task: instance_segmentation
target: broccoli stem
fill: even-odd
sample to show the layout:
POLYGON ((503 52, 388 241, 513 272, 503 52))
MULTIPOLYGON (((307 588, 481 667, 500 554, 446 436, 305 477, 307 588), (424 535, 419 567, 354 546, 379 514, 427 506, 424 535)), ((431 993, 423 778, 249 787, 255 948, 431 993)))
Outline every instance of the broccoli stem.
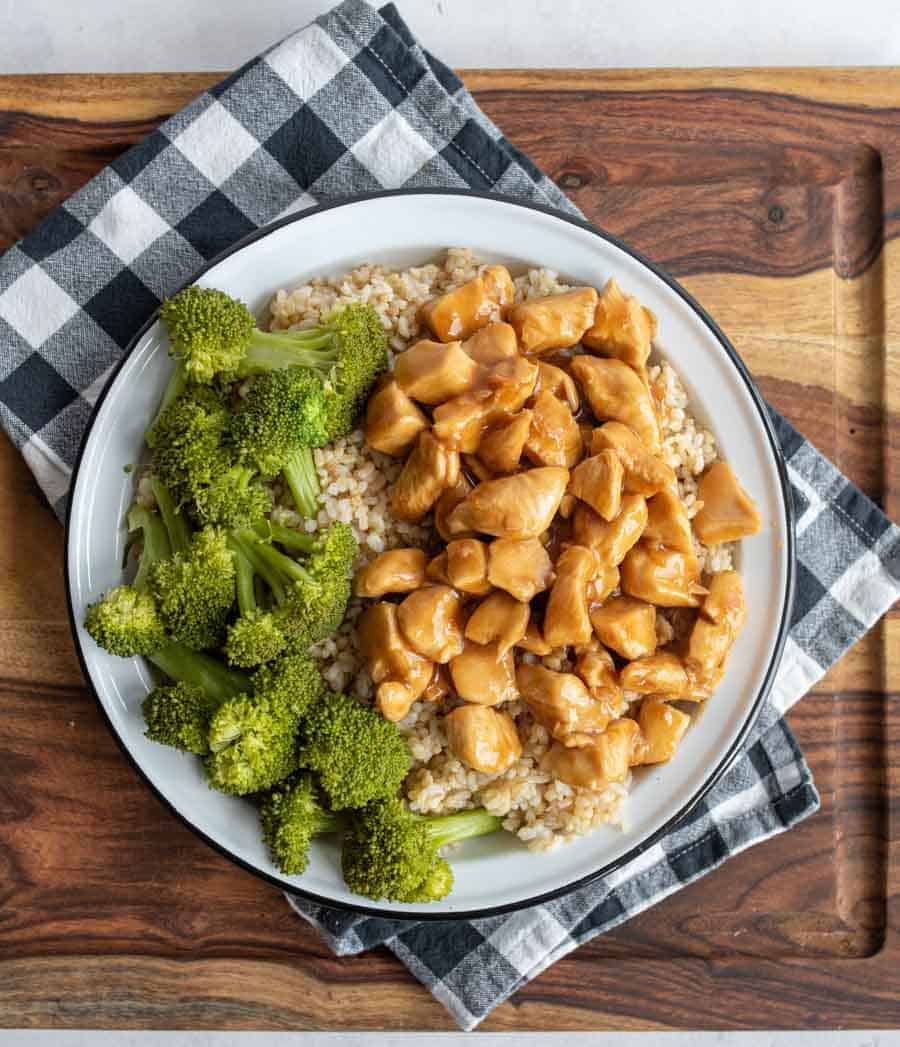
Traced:
POLYGON ((151 449, 155 443, 154 429, 162 414, 177 398, 183 394, 187 386, 187 375, 184 363, 182 359, 175 360, 175 366, 169 379, 155 417, 145 432, 145 441, 151 449))
POLYGON ((129 511, 127 520, 129 532, 142 531, 143 547, 137 572, 133 584, 138 591, 143 592, 148 588, 149 574, 152 564, 171 555, 171 547, 167 530, 160 515, 139 505, 134 505, 129 511))
POLYGON ((502 825, 502 819, 481 808, 443 816, 433 817, 413 816, 422 821, 429 836, 437 847, 469 838, 492 833, 500 829, 502 825))
POLYGON ((327 811, 323 809, 316 816, 314 824, 313 835, 321 835, 341 831, 347 826, 347 818, 343 812, 335 812, 327 811))
POLYGON ((244 529, 231 535, 231 540, 236 543, 245 557, 250 563, 255 573, 264 581, 271 591, 276 603, 280 605, 284 603, 286 596, 286 592, 283 578, 276 568, 264 560, 260 553, 262 546, 254 531, 249 529, 244 529))
POLYGON ((283 470, 283 476, 291 492, 297 510, 310 519, 317 516, 319 496, 319 483, 312 450, 308 448, 300 448, 291 455, 283 470))
POLYGON ((239 370, 242 375, 281 369, 293 366, 302 366, 321 373, 325 377, 329 376, 338 360, 340 348, 333 331, 325 326, 295 331, 270 332, 254 330, 239 370))
POLYGON ((236 572, 236 585, 238 606, 241 615, 245 615, 257 609, 257 602, 255 588, 255 573, 252 564, 244 554, 240 544, 233 537, 229 535, 228 543, 234 557, 236 572))
POLYGON ((312 552, 317 541, 313 535, 303 533, 288 527, 268 521, 262 521, 254 525, 254 529, 259 537, 264 540, 271 540, 288 549, 306 553, 312 552))
POLYGON ((191 537, 191 532, 188 522, 176 507, 169 490, 154 476, 151 480, 151 489, 168 533, 173 552, 186 552, 190 545, 191 537))
POLYGON ((249 677, 243 673, 228 669, 219 661, 208 655, 191 650, 177 643, 173 643, 152 654, 148 659, 172 680, 200 687, 210 698, 220 701, 250 691, 249 677))
POLYGON ((311 575, 295 560, 271 546, 257 541, 255 551, 258 557, 274 571, 280 573, 284 580, 307 583, 313 580, 311 575))

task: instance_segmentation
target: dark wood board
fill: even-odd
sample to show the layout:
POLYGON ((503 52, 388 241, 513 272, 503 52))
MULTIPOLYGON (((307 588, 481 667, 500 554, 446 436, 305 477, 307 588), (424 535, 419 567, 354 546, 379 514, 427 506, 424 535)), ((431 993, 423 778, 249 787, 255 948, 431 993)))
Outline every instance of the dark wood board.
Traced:
MULTIPOLYGON (((566 73, 472 72, 464 75, 488 114, 569 192, 590 219, 628 240, 683 279, 732 337, 769 399, 897 518, 900 504, 900 70, 675 70, 566 73)), ((69 636, 62 585, 62 533, 22 462, 0 439, 0 1025, 7 1027, 447 1029, 452 1020, 386 951, 337 960, 276 892, 210 850, 162 808, 122 758, 84 686, 69 636)), ((740 855, 704 880, 551 967, 483 1023, 486 1030, 900 1027, 900 850, 897 700, 900 696, 900 619, 896 611, 833 670, 789 716, 822 790, 823 810, 794 831, 740 855)), ((218 77, 214 74, 0 78, 0 249, 12 243, 105 164, 218 77)))

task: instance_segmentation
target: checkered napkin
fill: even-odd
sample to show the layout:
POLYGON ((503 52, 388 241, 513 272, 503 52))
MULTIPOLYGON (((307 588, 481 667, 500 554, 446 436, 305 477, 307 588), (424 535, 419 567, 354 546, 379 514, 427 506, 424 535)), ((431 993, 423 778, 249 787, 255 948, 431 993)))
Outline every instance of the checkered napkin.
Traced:
MULTIPOLYGON (((392 6, 377 12, 358 0, 349 0, 249 63, 186 107, 142 143, 120 157, 0 260, 0 418, 60 517, 64 516, 71 471, 93 405, 131 336, 166 296, 217 253, 266 222, 329 199, 381 188, 446 186, 495 191, 577 213, 560 191, 485 118, 454 74, 418 46, 392 6)), ((818 808, 810 772, 782 715, 877 619, 900 593, 900 531, 781 417, 772 415, 787 461, 796 504, 799 585, 791 632, 773 694, 750 740, 725 777, 674 831, 615 874, 557 900, 511 915, 471 921, 402 922, 347 915, 292 897, 291 904, 343 956, 386 944, 468 1030, 524 983, 576 946, 642 911, 754 843, 782 832, 818 808)))

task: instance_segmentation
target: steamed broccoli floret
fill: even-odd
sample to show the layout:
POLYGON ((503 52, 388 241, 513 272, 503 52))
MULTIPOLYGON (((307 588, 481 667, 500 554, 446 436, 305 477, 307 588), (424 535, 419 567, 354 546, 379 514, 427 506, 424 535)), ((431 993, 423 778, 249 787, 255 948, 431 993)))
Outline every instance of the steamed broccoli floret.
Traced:
POLYGON ((277 702, 259 696, 244 695, 225 701, 211 718, 208 737, 211 753, 205 763, 210 786, 223 792, 240 795, 268 789, 289 775, 297 766, 297 737, 298 718, 277 702))
POLYGON ((168 331, 172 346, 171 354, 181 361, 189 378, 194 381, 208 383, 219 373, 235 371, 243 358, 250 338, 256 327, 254 318, 243 304, 219 290, 192 286, 184 289, 162 304, 160 316, 168 331))
POLYGON ((272 494, 258 482, 252 469, 239 464, 233 464, 223 456, 211 466, 209 482, 194 488, 192 508, 193 514, 200 526, 213 525, 230 529, 249 526, 272 510, 272 494))
POLYGON ((343 694, 328 694, 309 709, 304 719, 305 742, 300 753, 300 765, 316 772, 334 810, 361 807, 373 800, 390 797, 396 793, 410 767, 410 755, 406 744, 396 725, 383 719, 378 713, 343 694))
POLYGON ((238 413, 233 418, 230 437, 237 455, 243 462, 252 464, 264 477, 272 478, 282 472, 298 510, 308 517, 315 516, 318 504, 319 484, 311 449, 328 442, 329 403, 335 398, 327 394, 320 379, 306 368, 292 367, 260 375, 251 386, 238 413))
POLYGON ((273 862, 284 874, 293 875, 303 873, 308 863, 308 853, 312 837, 340 829, 343 819, 324 808, 320 801, 315 784, 309 775, 297 774, 274 788, 263 800, 260 810, 260 819, 264 841, 268 847, 273 862))
POLYGON ((224 636, 226 623, 235 599, 235 567, 226 532, 211 528, 195 533, 187 553, 178 553, 153 565, 150 572, 150 582, 161 617, 172 639, 199 651, 219 644, 224 636))
POLYGON ((299 655, 285 658, 256 672, 252 678, 252 693, 224 701, 210 720, 208 740, 212 753, 207 761, 207 773, 212 786, 222 791, 241 795, 270 788, 297 768, 297 732, 301 716, 319 700, 325 686, 314 663, 307 657, 299 655))
POLYGON ((376 900, 383 898, 403 902, 430 902, 445 897, 453 886, 453 875, 449 863, 439 855, 439 848, 444 844, 494 832, 500 828, 502 820, 481 809, 433 818, 424 818, 411 814, 400 799, 392 798, 371 804, 354 814, 343 845, 342 868, 345 881, 352 891, 376 900))
POLYGON ((153 472, 168 488, 178 503, 190 500, 197 489, 213 480, 217 464, 221 461, 223 439, 230 421, 230 413, 227 406, 216 392, 206 387, 193 386, 162 412, 153 430, 153 472))
POLYGON ((322 697, 326 689, 324 681, 314 661, 304 654, 287 655, 270 665, 265 665, 254 673, 251 680, 254 695, 261 697, 282 707, 291 715, 298 718, 304 716, 322 697))
POLYGON ((125 585, 112 589, 100 600, 87 608, 84 626, 95 642, 110 653, 122 657, 150 654, 166 643, 166 632, 153 595, 138 590, 131 586, 125 585))
POLYGON ((287 639, 274 612, 256 609, 243 614, 228 626, 224 651, 229 664, 245 668, 251 668, 268 662, 282 654, 287 644, 287 639))
POLYGON ((241 460, 253 464, 265 478, 277 477, 293 453, 300 447, 316 447, 327 441, 325 418, 327 414, 327 394, 319 376, 300 366, 262 374, 252 383, 232 421, 230 437, 241 460))
POLYGON ((387 346, 385 332, 377 313, 371 306, 355 303, 333 311, 319 326, 300 330, 269 332, 259 330, 254 318, 245 305, 219 290, 193 286, 184 289, 163 304, 160 315, 168 330, 174 356, 182 360, 188 376, 193 381, 208 383, 217 375, 238 376, 277 370, 299 365, 315 372, 351 407, 355 408, 378 374, 387 364, 387 346))
POLYGON ((262 620, 253 616, 247 628, 231 629, 236 641, 228 644, 228 657, 236 664, 251 665, 250 658, 266 661, 268 653, 277 646, 279 630, 284 639, 284 650, 304 651, 335 631, 342 621, 351 592, 351 569, 356 556, 357 545, 349 525, 336 523, 311 539, 291 531, 284 540, 295 547, 309 549, 308 555, 300 562, 275 548, 261 537, 268 529, 275 541, 280 541, 279 535, 289 529, 266 524, 237 532, 231 537, 239 552, 266 584, 276 605, 269 618, 262 620), (262 641, 258 652, 250 643, 256 636, 262 641))
POLYGON ((115 587, 98 601, 88 607, 85 616, 85 627, 93 639, 107 651, 121 657, 150 654, 167 642, 165 628, 153 595, 147 591, 153 565, 168 557, 172 549, 168 532, 160 514, 137 505, 130 510, 128 517, 129 532, 141 534, 143 546, 136 575, 133 584, 115 587))
POLYGON ((151 691, 143 702, 142 709, 146 725, 145 735, 151 740, 202 756, 209 751, 207 739, 209 720, 218 704, 217 700, 212 698, 199 686, 181 683, 168 686, 160 686, 151 691))

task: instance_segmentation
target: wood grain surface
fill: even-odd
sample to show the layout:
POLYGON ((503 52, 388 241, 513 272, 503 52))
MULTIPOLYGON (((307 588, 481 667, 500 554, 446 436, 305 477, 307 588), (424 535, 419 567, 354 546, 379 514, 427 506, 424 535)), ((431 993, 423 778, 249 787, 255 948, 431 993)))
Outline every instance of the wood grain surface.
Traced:
MULTIPOLYGON (((681 278, 730 335, 769 399, 896 518, 900 512, 900 70, 669 70, 596 73, 472 72, 464 75, 487 113, 567 191, 591 220, 626 239, 681 278)), ((7 1027, 447 1029, 451 1019, 384 949, 357 959, 336 959, 275 891, 211 851, 160 806, 119 753, 81 679, 68 631, 62 583, 62 533, 22 462, 0 438, 0 1025, 7 1027)), ((900 762, 900 619, 895 611, 838 665, 789 716, 822 791, 823 810, 794 831, 744 853, 695 885, 553 966, 491 1015, 483 1029, 806 1028, 900 1026, 900 762)), ((12 243, 105 164, 217 78, 217 74, 0 78, 0 249, 12 243)))

